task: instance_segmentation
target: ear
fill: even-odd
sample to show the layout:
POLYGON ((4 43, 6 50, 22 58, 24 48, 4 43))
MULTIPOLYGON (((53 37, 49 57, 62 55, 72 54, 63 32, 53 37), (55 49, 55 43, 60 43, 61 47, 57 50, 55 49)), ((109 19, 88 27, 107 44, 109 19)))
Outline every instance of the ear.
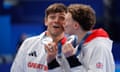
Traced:
POLYGON ((78 29, 80 27, 78 23, 76 22, 75 22, 73 27, 76 29, 78 29))
POLYGON ((48 26, 47 22, 47 18, 44 18, 44 22, 45 26, 48 26))

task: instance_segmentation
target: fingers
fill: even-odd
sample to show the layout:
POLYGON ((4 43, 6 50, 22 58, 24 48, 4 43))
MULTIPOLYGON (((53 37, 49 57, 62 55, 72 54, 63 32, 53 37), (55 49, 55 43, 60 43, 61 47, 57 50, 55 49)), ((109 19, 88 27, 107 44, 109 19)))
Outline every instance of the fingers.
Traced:
POLYGON ((57 51, 57 47, 55 43, 49 43, 47 46, 47 50, 50 52, 56 52, 57 51))
POLYGON ((74 54, 75 48, 74 49, 71 43, 68 43, 64 45, 63 44, 62 51, 66 57, 72 56, 74 54))
POLYGON ((45 45, 45 49, 47 53, 47 59, 48 63, 52 61, 54 59, 55 59, 57 52, 57 47, 55 43, 50 43, 47 45, 45 45))
POLYGON ((65 44, 62 49, 63 52, 71 51, 72 53, 73 49, 73 46, 69 43, 70 44, 65 44))

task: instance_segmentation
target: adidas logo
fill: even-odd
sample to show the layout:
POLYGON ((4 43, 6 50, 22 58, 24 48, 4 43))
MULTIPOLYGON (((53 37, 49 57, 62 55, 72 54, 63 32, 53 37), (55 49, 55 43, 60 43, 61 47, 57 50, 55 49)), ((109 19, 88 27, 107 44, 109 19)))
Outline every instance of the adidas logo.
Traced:
POLYGON ((37 57, 36 51, 34 51, 30 53, 27 55, 37 57))

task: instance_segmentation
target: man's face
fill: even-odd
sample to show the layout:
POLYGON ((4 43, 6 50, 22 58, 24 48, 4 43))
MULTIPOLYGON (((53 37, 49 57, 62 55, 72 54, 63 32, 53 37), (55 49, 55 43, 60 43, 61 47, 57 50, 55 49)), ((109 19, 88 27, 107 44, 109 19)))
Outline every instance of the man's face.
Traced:
POLYGON ((66 34, 71 34, 69 35, 74 34, 74 27, 75 23, 74 25, 75 22, 72 18, 72 17, 71 13, 67 13, 65 17, 65 22, 64 26, 63 24, 64 28, 66 34))
POLYGON ((65 23, 65 14, 67 13, 63 12, 60 12, 62 13, 53 13, 49 14, 47 18, 45 20, 45 24, 48 28, 47 27, 48 32, 52 35, 56 35, 54 36, 59 35, 64 32, 63 24, 65 23))

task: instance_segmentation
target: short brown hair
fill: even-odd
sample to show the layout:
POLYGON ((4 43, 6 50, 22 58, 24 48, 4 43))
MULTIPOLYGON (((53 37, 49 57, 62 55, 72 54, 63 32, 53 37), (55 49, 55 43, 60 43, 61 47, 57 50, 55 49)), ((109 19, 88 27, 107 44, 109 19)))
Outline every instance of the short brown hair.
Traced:
POLYGON ((55 3, 51 5, 45 10, 45 17, 46 17, 51 13, 66 12, 67 12, 67 8, 64 4, 60 3, 55 3))
POLYGON ((72 13, 71 14, 73 19, 78 22, 83 29, 84 30, 88 31, 88 30, 92 29, 96 22, 96 20, 95 11, 93 10, 94 9, 89 6, 90 5, 81 4, 72 4, 68 6, 68 12, 72 13))

